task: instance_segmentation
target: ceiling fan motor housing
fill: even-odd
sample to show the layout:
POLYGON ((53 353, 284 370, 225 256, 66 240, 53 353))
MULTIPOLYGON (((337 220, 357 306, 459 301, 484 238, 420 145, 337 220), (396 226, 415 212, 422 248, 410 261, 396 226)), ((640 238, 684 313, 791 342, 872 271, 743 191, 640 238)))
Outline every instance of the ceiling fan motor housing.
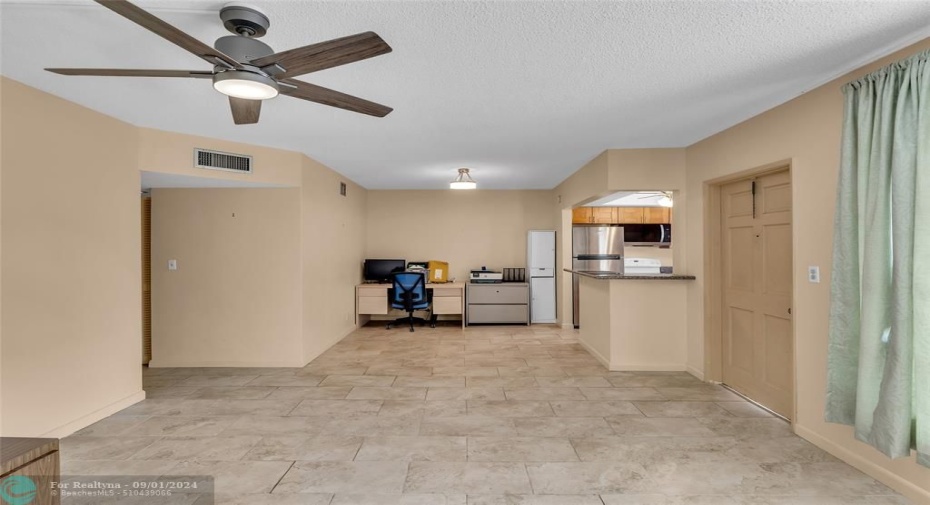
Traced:
POLYGON ((273 54, 274 52, 272 48, 266 44, 256 39, 240 36, 230 36, 219 37, 214 44, 215 48, 239 62, 246 62, 273 54))
POLYGON ((260 37, 265 35, 270 25, 270 20, 263 12, 254 7, 238 3, 228 3, 220 11, 220 17, 224 24, 224 27, 232 33, 246 37, 260 37))

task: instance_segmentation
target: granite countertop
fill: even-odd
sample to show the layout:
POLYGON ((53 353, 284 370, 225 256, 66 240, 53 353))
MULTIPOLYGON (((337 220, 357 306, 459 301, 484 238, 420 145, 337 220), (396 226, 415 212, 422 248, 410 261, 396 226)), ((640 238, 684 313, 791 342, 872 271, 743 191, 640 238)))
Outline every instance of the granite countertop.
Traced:
POLYGON ((564 271, 583 276, 595 279, 608 280, 618 279, 619 280, 694 280, 697 278, 692 275, 668 274, 626 274, 614 272, 602 272, 574 270, 565 268, 564 271))

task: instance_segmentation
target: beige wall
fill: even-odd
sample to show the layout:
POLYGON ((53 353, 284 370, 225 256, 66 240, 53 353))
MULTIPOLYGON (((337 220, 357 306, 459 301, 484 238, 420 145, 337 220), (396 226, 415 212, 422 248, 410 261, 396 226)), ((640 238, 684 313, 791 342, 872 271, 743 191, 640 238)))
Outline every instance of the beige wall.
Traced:
POLYGON ((150 367, 219 366, 302 366, 301 311, 301 205, 299 189, 156 189, 152 191, 152 282, 153 354, 150 367), (166 266, 169 259, 177 260, 178 269, 170 272, 166 266))
POLYGON ((141 356, 139 174, 136 168, 137 136, 134 127, 3 77, 2 82, 2 201, 2 315, 2 389, 0 397, 3 436, 63 436, 143 398, 140 365, 141 356))
POLYGON ((552 192, 540 190, 504 191, 485 190, 481 191, 424 191, 374 190, 368 192, 367 227, 367 258, 401 258, 410 261, 440 260, 449 262, 450 275, 461 281, 466 280, 469 270, 486 266, 490 269, 526 266, 526 240, 528 230, 555 230, 557 225, 552 192))
POLYGON ((707 181, 789 159, 792 175, 794 226, 794 316, 797 372, 796 379, 797 402, 796 431, 802 436, 877 477, 921 503, 930 503, 930 469, 918 466, 913 458, 892 461, 866 445, 854 440, 851 428, 823 422, 826 369, 832 237, 836 183, 839 160, 843 104, 840 86, 884 65, 930 47, 929 39, 813 90, 795 99, 687 148, 687 214, 690 220, 686 238, 686 270, 699 278, 690 285, 688 295, 689 365, 701 371, 705 367, 704 343, 705 248, 704 237, 704 187, 707 181), (807 265, 820 265, 822 276, 821 284, 807 283, 806 272, 807 265))
POLYGON ((146 128, 138 128, 139 148, 137 153, 139 170, 145 171, 177 174, 207 178, 233 180, 299 187, 301 183, 304 155, 296 152, 228 141, 146 128), (208 170, 193 168, 193 148, 200 148, 253 156, 253 171, 249 174, 242 174, 226 171, 208 170))
POLYGON ((314 160, 304 158, 301 194, 301 227, 303 279, 303 360, 308 362, 355 329, 355 297, 354 286, 361 281, 361 266, 366 250, 366 211, 367 191, 314 160), (339 194, 339 182, 347 183, 347 197, 339 194))

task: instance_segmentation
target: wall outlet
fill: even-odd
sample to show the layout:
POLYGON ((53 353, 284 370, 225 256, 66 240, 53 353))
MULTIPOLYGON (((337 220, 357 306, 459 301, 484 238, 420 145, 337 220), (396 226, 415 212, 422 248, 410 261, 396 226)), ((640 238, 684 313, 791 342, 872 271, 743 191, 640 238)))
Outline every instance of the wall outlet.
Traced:
POLYGON ((177 260, 173 259, 169 259, 171 260, 168 260, 168 270, 172 271, 177 270, 177 260))
POLYGON ((820 283, 820 271, 819 266, 808 266, 808 279, 810 283, 820 283))

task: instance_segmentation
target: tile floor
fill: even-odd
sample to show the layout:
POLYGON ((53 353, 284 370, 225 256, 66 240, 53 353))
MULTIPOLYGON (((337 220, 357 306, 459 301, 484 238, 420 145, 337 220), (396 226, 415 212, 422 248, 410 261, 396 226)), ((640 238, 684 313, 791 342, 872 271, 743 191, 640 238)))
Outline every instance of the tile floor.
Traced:
MULTIPOLYGON (((575 333, 550 326, 517 326, 417 328, 416 332, 372 326, 354 332, 303 369, 236 368, 144 369, 144 384, 148 399, 61 440, 62 473, 89 475, 162 475, 209 474, 216 477, 217 504, 282 505, 509 505, 744 504, 865 505, 910 503, 888 488, 792 434, 788 425, 720 387, 706 385, 686 373, 608 372, 575 341, 575 333)), ((197 496, 178 496, 170 503, 192 503, 197 496)))

